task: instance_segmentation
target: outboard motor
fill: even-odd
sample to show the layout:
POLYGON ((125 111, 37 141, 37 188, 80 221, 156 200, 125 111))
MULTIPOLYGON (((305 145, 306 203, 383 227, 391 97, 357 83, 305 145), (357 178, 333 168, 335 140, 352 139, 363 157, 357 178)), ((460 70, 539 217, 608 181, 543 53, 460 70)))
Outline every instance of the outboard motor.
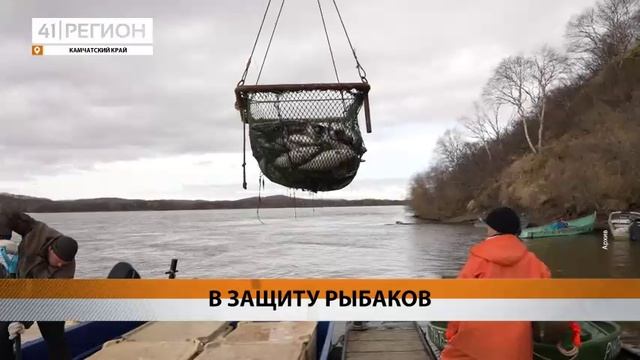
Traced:
POLYGON ((640 220, 636 220, 630 225, 629 230, 629 239, 632 241, 640 241, 640 220))

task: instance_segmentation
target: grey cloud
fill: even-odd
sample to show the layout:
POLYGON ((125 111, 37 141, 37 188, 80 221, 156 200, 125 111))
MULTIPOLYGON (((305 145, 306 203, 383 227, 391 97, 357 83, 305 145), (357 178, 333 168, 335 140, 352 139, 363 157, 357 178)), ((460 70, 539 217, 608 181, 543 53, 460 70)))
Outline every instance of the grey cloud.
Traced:
MULTIPOLYGON (((74 0, 62 2, 9 0, 0 3, 0 45, 4 52, 0 60, 0 141, 3 169, 0 179, 11 180, 75 169, 89 169, 97 162, 191 153, 240 152, 242 126, 233 106, 233 89, 244 68, 266 1, 159 1, 113 2, 74 0), (29 55, 31 17, 154 17, 155 48, 153 57, 54 57, 34 58, 29 55)), ((472 76, 447 69, 462 49, 467 49, 478 58, 492 54, 477 53, 497 48, 509 52, 518 52, 557 38, 545 35, 568 20, 568 16, 590 4, 582 0, 513 2, 505 0, 481 1, 358 1, 339 1, 352 39, 373 87, 371 98, 374 129, 384 131, 401 124, 423 122, 449 122, 458 117, 488 73, 483 68, 472 76)), ((286 5, 261 82, 288 82, 333 81, 333 73, 315 2, 289 1, 286 5)), ((324 4, 342 81, 357 81, 354 62, 329 1, 324 4)), ((249 81, 254 81, 273 19, 272 15, 252 64, 249 81)))

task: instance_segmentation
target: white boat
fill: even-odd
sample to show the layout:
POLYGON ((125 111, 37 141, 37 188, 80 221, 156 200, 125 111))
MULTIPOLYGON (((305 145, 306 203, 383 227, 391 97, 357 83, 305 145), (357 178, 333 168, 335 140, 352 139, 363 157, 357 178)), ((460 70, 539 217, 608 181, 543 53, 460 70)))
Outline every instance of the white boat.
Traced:
POLYGON ((640 212, 635 212, 618 211, 610 213, 608 221, 609 228, 614 239, 621 240, 629 240, 629 229, 632 223, 637 220, 640 220, 640 212))

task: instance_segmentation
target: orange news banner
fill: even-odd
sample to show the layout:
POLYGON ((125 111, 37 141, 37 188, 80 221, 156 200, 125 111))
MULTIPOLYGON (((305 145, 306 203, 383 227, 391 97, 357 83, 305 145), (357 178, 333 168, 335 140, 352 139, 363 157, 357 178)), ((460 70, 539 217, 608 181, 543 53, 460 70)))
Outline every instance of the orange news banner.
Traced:
POLYGON ((50 298, 93 299, 207 299, 211 290, 221 291, 221 298, 228 298, 229 291, 237 291, 241 297, 245 291, 269 291, 282 292, 298 290, 306 292, 302 297, 307 297, 306 291, 318 291, 322 299, 328 291, 344 292, 347 297, 355 291, 369 291, 372 297, 378 290, 387 293, 391 291, 429 291, 432 299, 522 299, 567 298, 571 299, 588 298, 640 298, 640 279, 547 279, 543 280, 449 279, 179 279, 142 279, 128 280, 106 279, 43 280, 21 279, 1 279, 0 284, 0 299, 27 299, 50 298))

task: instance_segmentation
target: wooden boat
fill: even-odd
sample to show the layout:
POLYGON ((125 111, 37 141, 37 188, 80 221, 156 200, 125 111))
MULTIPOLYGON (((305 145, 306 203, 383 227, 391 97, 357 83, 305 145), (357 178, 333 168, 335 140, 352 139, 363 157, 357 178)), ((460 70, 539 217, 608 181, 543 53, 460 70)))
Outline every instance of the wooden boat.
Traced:
MULTIPOLYGON (((246 323, 226 322, 127 322, 94 321, 72 325, 64 330, 72 360, 94 359, 131 358, 161 358, 174 360, 201 358, 205 359, 218 358, 221 351, 234 358, 245 358, 247 351, 263 355, 269 352, 289 351, 294 358, 298 351, 298 347, 303 345, 307 356, 303 358, 328 359, 333 331, 333 323, 329 322, 306 323, 301 330, 298 326, 302 323, 266 323, 267 329, 257 329, 246 323), (305 332, 313 335, 293 344, 280 341, 262 343, 249 341, 252 333, 262 334, 266 332, 276 334, 293 334, 305 332), (225 348, 218 348, 219 343, 224 345, 224 340, 228 340, 225 348), (240 341, 235 340, 236 346, 231 346, 234 338, 241 337, 240 341), (234 352, 243 353, 234 357, 234 352), (236 331, 240 323, 241 329, 236 331)), ((19 348, 21 360, 36 360, 48 358, 46 342, 40 337, 27 341, 23 342, 19 348)), ((110 272, 108 278, 139 278, 137 272, 128 263, 117 263, 110 272)), ((177 271, 177 259, 172 259, 168 274, 169 279, 174 279, 177 271)))
MULTIPOLYGON (((196 350, 203 353, 207 350, 207 346, 202 339, 197 339, 204 343, 199 347, 194 345, 194 341, 189 342, 183 339, 178 340, 171 338, 164 339, 160 338, 154 339, 145 334, 143 341, 134 338, 149 327, 149 322, 123 322, 95 321, 79 324, 68 328, 65 333, 73 360, 80 360, 89 359, 93 357, 97 359, 110 358, 99 355, 103 349, 112 349, 122 344, 138 346, 155 341, 160 348, 174 349, 171 344, 193 345, 196 350), (132 341, 127 340, 134 337, 132 341)), ((331 349, 331 337, 333 333, 333 322, 318 322, 315 331, 314 343, 309 348, 314 352, 313 358, 327 360, 331 349)), ((34 340, 26 342, 22 345, 22 360, 38 360, 48 358, 46 345, 41 337, 34 340)), ((234 331, 238 326, 238 322, 228 323, 234 331)), ((150 354, 149 350, 145 350, 145 354, 150 354)), ((139 350, 132 347, 131 351, 139 350)), ((197 321, 197 326, 202 327, 197 321)), ((168 323, 172 326, 177 325, 168 323)), ((158 323, 162 325, 167 323, 158 323)))
POLYGON ((629 240, 629 229, 632 223, 637 220, 640 220, 640 212, 630 212, 616 211, 609 214, 608 222, 609 228, 614 239, 619 240, 629 240))
MULTIPOLYGON (((83 360, 95 355, 102 349, 104 344, 118 343, 148 327, 149 323, 141 322, 103 322, 98 321, 78 324, 67 329, 66 336, 72 355, 72 360, 83 360)), ((628 359, 639 360, 640 356, 631 350, 621 347, 619 325, 609 322, 588 322, 581 323, 583 330, 582 338, 583 342, 579 355, 573 360, 610 359, 628 359)), ((341 344, 348 341, 339 339, 334 343, 334 336, 335 322, 317 322, 316 335, 314 350, 316 359, 321 360, 347 359, 348 344, 341 344)), ((414 352, 421 349, 420 343, 426 344, 427 352, 425 359, 436 359, 446 343, 444 336, 446 322, 433 322, 428 324, 424 330, 416 333, 423 338, 424 342, 418 339, 411 346, 415 347, 414 352)), ((22 360, 37 360, 47 358, 46 345, 42 339, 36 339, 23 344, 22 353, 22 360)), ((398 337, 400 331, 409 332, 412 323, 406 323, 404 327, 387 329, 389 333, 376 341, 384 345, 381 349, 389 346, 390 342, 394 341, 406 344, 409 338, 398 337)), ((539 360, 547 359, 552 360, 567 359, 559 355, 554 345, 536 343, 534 349, 537 355, 534 359, 539 360)), ((367 350, 361 347, 359 351, 352 352, 353 355, 364 355, 360 352, 367 350)), ((374 328, 375 336, 380 336, 380 329, 374 328)), ((351 336, 351 341, 358 340, 356 336, 351 336)), ((361 337, 365 335, 366 331, 357 335, 361 337)), ((238 323, 229 323, 235 328, 238 323)), ((161 342, 165 347, 168 342, 161 342)))
MULTIPOLYGON (((573 360, 610 360, 617 359, 622 351, 622 344, 620 340, 621 329, 619 325, 613 322, 580 322, 582 330, 581 336, 582 344, 577 355, 573 360)), ((446 322, 430 322, 426 328, 427 340, 430 346, 439 354, 446 344, 445 332, 446 330, 446 322)), ((540 343, 536 342, 534 345, 534 360, 565 360, 568 358, 558 351, 555 344, 540 343)))
MULTIPOLYGON (((93 357, 100 359, 110 352, 109 347, 124 343, 125 353, 140 351, 139 347, 145 342, 156 341, 160 349, 152 350, 157 352, 167 348, 163 355, 168 355, 169 350, 176 352, 177 348, 171 344, 183 344, 185 351, 191 360, 195 356, 200 356, 204 359, 211 358, 211 352, 217 351, 216 347, 220 336, 229 336, 238 326, 238 322, 229 322, 213 331, 201 331, 203 324, 192 325, 186 324, 183 331, 174 331, 173 327, 182 325, 167 323, 156 323, 156 331, 149 332, 151 322, 127 322, 93 321, 70 326, 64 331, 73 360, 82 360, 93 357), (185 335, 192 340, 185 342, 185 335), (205 336, 196 336, 199 331, 205 336), (104 348, 108 350, 99 355, 104 348)), ((398 347, 410 346, 412 350, 403 352, 424 354, 426 359, 436 360, 438 351, 445 346, 444 334, 446 323, 430 323, 425 331, 415 323, 406 323, 382 324, 366 334, 364 332, 351 336, 347 333, 334 342, 335 322, 317 322, 312 336, 305 343, 305 358, 324 360, 332 360, 366 358, 375 350, 381 353, 393 346, 398 347), (373 350, 359 345, 378 343, 382 345, 373 350), (408 335, 414 336, 410 343, 408 335), (346 357, 350 352, 354 357, 346 357), (349 347, 349 343, 357 347, 349 347)), ((621 352, 620 329, 617 324, 605 322, 591 322, 583 324, 583 347, 579 359, 587 360, 596 359, 612 359, 621 352), (603 346, 605 355, 601 357, 603 346)), ((35 360, 47 358, 47 347, 42 337, 23 342, 21 349, 21 360, 35 360)), ((556 348, 548 344, 536 344, 536 352, 544 356, 536 359, 561 359, 552 355, 556 348)), ((169 278, 175 278, 177 260, 173 259, 169 273, 169 278)), ((622 352, 628 352, 626 359, 640 360, 640 356, 636 355, 622 348, 622 352)), ((260 344, 255 344, 254 348, 244 350, 262 354, 260 344)), ((281 351, 290 351, 292 347, 280 344, 281 351)), ((273 351, 279 346, 263 345, 273 351)), ((142 349, 148 355, 149 349, 142 349)), ((247 343, 243 340, 238 343, 247 343)))
POLYGON ((576 235, 586 233, 593 231, 594 226, 596 219, 596 211, 593 214, 583 217, 562 223, 556 222, 541 226, 524 229, 520 235, 520 238, 525 239, 566 236, 576 235))
MULTIPOLYGON (((65 330, 65 337, 73 359, 78 360, 85 359, 101 349, 102 345, 106 342, 116 338, 144 324, 144 322, 121 322, 99 321, 94 321, 78 324, 70 327, 65 330)), ((27 360, 48 359, 48 354, 46 344, 42 338, 37 338, 22 344, 22 359, 27 360)))

